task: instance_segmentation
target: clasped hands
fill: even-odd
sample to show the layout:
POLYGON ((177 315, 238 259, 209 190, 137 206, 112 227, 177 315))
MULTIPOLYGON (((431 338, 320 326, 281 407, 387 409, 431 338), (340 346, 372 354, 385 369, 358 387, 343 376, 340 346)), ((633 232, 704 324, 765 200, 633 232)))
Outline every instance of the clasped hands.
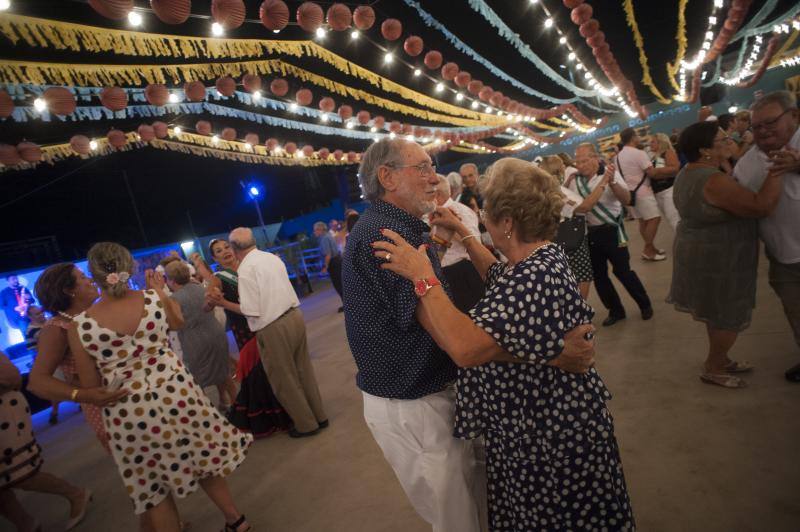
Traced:
POLYGON ((800 152, 794 149, 786 147, 782 149, 769 152, 769 160, 771 164, 769 168, 769 173, 779 175, 787 173, 800 173, 800 152))

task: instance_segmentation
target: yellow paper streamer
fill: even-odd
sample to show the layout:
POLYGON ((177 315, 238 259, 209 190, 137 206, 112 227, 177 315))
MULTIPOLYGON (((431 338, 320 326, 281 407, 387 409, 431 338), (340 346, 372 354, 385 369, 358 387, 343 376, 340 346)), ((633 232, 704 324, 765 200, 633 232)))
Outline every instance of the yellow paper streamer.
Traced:
POLYGON ((671 85, 679 95, 682 89, 675 78, 679 70, 687 49, 686 26, 686 20, 685 13, 688 0, 680 0, 678 11, 678 25, 676 35, 676 40, 678 44, 675 61, 671 63, 667 63, 667 69, 668 79, 671 85))
POLYGON ((146 33, 97 27, 4 13, 0 18, 0 32, 14 43, 23 41, 30 46, 49 47, 97 53, 110 52, 122 55, 160 57, 230 59, 253 57, 262 57, 267 54, 283 54, 299 57, 315 57, 346 74, 366 81, 372 85, 438 111, 475 120, 486 120, 490 115, 444 102, 396 83, 331 52, 312 41, 295 41, 193 37, 146 33))
POLYGON ((641 34, 635 18, 635 14, 633 8, 632 0, 624 0, 623 6, 626 16, 626 20, 633 33, 635 43, 639 53, 639 61, 643 72, 642 83, 647 86, 660 103, 665 104, 669 104, 673 100, 664 97, 655 85, 651 77, 647 57, 644 48, 643 38, 641 34))

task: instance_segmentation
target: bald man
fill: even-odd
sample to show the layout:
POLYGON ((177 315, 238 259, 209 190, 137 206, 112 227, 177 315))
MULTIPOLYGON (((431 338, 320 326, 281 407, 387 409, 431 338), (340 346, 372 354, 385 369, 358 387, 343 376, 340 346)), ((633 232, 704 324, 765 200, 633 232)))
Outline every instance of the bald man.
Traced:
POLYGON ((325 413, 308 351, 305 325, 297 296, 291 283, 284 262, 274 254, 258 250, 252 230, 238 227, 229 234, 229 243, 240 263, 238 271, 238 287, 241 311, 247 319, 249 328, 255 333, 259 352, 269 381, 277 398, 294 422, 294 427, 289 431, 289 435, 296 438, 314 435, 329 424, 325 413))

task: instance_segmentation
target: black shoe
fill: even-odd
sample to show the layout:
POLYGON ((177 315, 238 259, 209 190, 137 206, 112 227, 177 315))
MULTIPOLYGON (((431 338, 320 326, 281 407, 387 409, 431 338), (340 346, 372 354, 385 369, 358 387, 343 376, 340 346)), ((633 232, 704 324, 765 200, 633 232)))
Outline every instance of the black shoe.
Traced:
POLYGON ((309 437, 317 434, 321 430, 320 428, 307 432, 300 432, 293 428, 288 431, 289 437, 296 438, 300 438, 309 437))
POLYGON ((788 381, 796 383, 800 382, 800 364, 794 366, 785 372, 785 377, 788 381))
POLYGON ((646 308, 641 310, 641 315, 643 320, 645 321, 649 320, 653 317, 654 313, 653 309, 652 307, 648 307, 646 308))
POLYGON ((625 316, 620 317, 612 316, 614 315, 610 315, 602 322, 602 326, 607 327, 611 326, 617 323, 617 322, 625 319, 625 316))
POLYGON ((329 425, 329 420, 326 419, 326 420, 319 422, 319 430, 327 428, 329 425))
POLYGON ((337 312, 339 313, 343 313, 344 311, 343 306, 342 306, 338 308, 337 312))

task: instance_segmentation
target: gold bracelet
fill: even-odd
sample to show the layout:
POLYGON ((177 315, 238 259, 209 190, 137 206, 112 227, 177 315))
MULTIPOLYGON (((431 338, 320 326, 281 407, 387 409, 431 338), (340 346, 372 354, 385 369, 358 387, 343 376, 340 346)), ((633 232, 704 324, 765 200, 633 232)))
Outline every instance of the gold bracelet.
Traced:
POLYGON ((76 402, 77 396, 79 392, 79 390, 80 389, 76 388, 72 390, 70 397, 72 402, 76 402))

